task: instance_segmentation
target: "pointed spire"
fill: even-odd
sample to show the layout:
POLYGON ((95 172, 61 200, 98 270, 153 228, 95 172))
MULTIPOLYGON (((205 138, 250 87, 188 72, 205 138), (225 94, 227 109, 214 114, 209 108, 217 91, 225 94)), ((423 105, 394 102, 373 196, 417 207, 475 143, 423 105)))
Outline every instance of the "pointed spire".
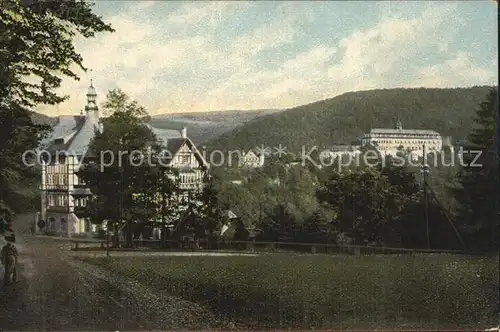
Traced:
POLYGON ((90 116, 89 112, 93 112, 92 115, 94 117, 99 118, 99 111, 96 100, 97 95, 96 90, 93 85, 93 79, 90 79, 90 84, 86 95, 87 99, 87 104, 85 107, 86 113, 87 111, 87 116, 90 116))

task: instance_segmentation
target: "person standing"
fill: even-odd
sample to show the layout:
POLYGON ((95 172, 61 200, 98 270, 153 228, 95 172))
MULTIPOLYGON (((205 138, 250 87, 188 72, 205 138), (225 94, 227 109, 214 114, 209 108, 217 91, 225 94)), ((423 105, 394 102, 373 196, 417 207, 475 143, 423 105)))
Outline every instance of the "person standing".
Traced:
POLYGON ((7 242, 3 247, 0 253, 1 262, 4 266, 4 284, 7 285, 17 282, 18 279, 17 268, 18 252, 16 246, 14 245, 15 241, 15 236, 14 232, 7 232, 4 237, 7 242))

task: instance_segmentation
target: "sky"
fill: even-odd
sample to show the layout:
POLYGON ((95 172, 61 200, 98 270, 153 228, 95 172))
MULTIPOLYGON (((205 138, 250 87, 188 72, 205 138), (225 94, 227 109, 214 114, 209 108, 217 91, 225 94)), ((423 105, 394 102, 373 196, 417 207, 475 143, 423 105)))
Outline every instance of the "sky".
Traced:
POLYGON ((497 6, 492 0, 460 1, 250 1, 198 1, 107 1, 97 0, 93 10, 112 26, 117 32, 100 34, 91 39, 76 38, 75 47, 83 57, 85 66, 93 71, 88 73, 80 72, 81 81, 66 78, 58 92, 70 96, 69 100, 57 106, 42 106, 37 110, 48 115, 79 114, 85 105, 85 96, 91 77, 98 94, 98 102, 103 102, 109 89, 120 88, 146 108, 151 115, 184 112, 289 108, 336 96, 344 92, 397 87, 450 87, 498 84, 498 39, 497 6))

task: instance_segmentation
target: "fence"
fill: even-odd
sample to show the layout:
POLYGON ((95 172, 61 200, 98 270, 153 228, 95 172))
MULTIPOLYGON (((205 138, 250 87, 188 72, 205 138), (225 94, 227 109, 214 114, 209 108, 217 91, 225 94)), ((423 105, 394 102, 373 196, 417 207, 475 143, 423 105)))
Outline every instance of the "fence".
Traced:
MULTIPOLYGON (((375 246, 343 245, 335 244, 284 242, 267 242, 245 241, 222 241, 210 243, 206 241, 201 240, 197 243, 191 242, 186 244, 180 241, 172 240, 165 240, 166 248, 163 248, 161 240, 143 239, 145 240, 133 240, 134 245, 137 249, 150 250, 168 249, 172 250, 221 251, 240 251, 263 252, 282 252, 312 254, 351 254, 356 255, 379 254, 400 254, 423 253, 437 253, 477 255, 485 255, 490 254, 485 252, 472 252, 460 250, 417 249, 398 248, 375 246)), ((97 239, 70 239, 74 250, 78 250, 86 248, 101 249, 106 249, 106 241, 97 239)), ((121 250, 118 248, 110 250, 121 250)))

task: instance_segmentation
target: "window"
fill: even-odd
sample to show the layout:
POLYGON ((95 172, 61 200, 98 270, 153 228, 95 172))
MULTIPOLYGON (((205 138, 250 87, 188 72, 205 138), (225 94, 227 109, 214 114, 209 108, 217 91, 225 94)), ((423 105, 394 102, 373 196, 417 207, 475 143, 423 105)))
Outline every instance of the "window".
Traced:
POLYGON ((185 164, 190 162, 190 156, 188 155, 185 155, 181 156, 181 163, 184 163, 185 164))
POLYGON ((48 221, 48 227, 47 227, 49 231, 50 231, 54 230, 55 226, 55 218, 51 217, 50 217, 48 221))

